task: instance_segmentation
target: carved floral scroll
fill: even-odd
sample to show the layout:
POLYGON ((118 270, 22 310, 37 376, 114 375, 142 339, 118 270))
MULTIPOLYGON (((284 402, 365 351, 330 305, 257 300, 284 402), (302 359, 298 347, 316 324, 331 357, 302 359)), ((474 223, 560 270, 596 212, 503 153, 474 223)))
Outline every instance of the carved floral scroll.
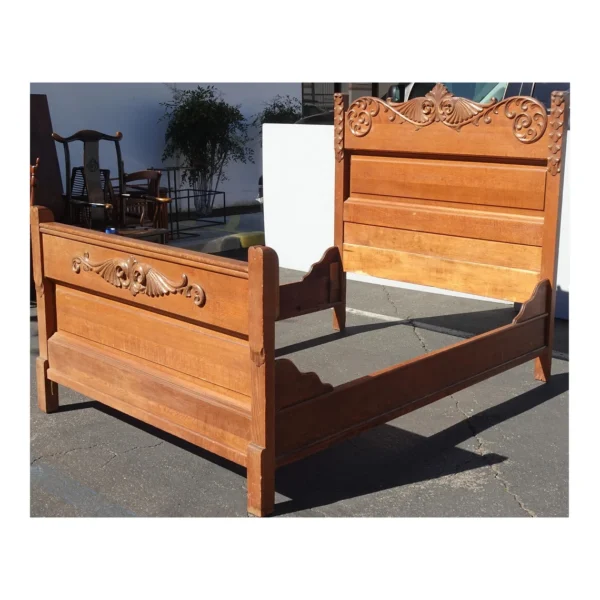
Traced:
POLYGON ((197 284, 188 284, 188 276, 183 273, 181 283, 174 283, 154 268, 147 264, 138 262, 132 255, 126 259, 110 259, 97 263, 90 262, 89 253, 85 253, 81 256, 75 256, 72 260, 72 267, 74 272, 78 274, 82 271, 97 273, 108 283, 115 287, 129 290, 133 296, 143 294, 152 298, 165 296, 171 294, 181 294, 188 298, 193 298, 194 305, 201 307, 205 304, 206 296, 201 286, 197 284))
POLYGON ((560 172, 561 168, 562 150, 562 140, 566 106, 565 97, 565 92, 559 91, 554 91, 552 95, 551 103, 549 145, 550 155, 548 159, 548 169, 551 175, 555 175, 560 172))
POLYGON ((335 142, 334 140, 336 156, 338 162, 342 160, 344 152, 344 102, 342 94, 336 93, 334 96, 334 118, 335 142))
POLYGON ((537 141, 545 132, 547 125, 547 116, 544 107, 535 99, 528 97, 514 97, 498 102, 494 99, 487 103, 479 103, 465 98, 453 96, 443 84, 438 83, 425 97, 415 98, 403 103, 385 102, 375 97, 366 97, 360 98, 350 105, 347 114, 349 128, 353 135, 360 137, 367 135, 371 129, 375 117, 384 118, 389 122, 401 124, 408 122, 415 126, 417 130, 435 123, 440 123, 459 132, 464 125, 471 124, 478 126, 481 120, 489 125, 495 115, 500 115, 501 107, 504 117, 513 121, 513 133, 520 142, 527 144, 537 141))

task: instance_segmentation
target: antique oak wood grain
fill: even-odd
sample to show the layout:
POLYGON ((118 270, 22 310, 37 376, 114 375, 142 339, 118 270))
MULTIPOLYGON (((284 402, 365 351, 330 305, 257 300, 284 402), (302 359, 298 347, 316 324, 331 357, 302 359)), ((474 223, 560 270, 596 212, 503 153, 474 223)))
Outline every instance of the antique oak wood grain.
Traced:
POLYGON ((344 244, 344 265, 347 270, 358 273, 373 274, 386 279, 399 278, 403 281, 486 296, 500 298, 517 302, 523 302, 528 298, 539 277, 538 271, 521 270, 500 266, 448 259, 443 256, 432 256, 367 246, 344 244))
POLYGON ((453 161, 430 159, 359 156, 352 156, 350 193, 365 193, 386 196, 403 196, 411 198, 458 202, 470 204, 543 210, 546 172, 543 166, 512 165, 461 161, 453 161))
MULTIPOLYGON (((343 250, 343 221, 344 203, 349 193, 350 181, 350 162, 346 156, 344 135, 345 127, 345 112, 348 107, 348 95, 334 94, 334 147, 336 160, 335 167, 334 218, 334 242, 341 258, 343 250)), ((339 288, 340 304, 334 307, 333 316, 333 328, 342 332, 345 328, 346 316, 346 273, 343 268, 340 273, 339 288)))
POLYGON ((522 323, 512 324, 428 354, 337 387, 331 392, 292 406, 277 413, 277 453, 279 466, 373 426, 383 423, 462 389, 498 373, 539 356, 545 349, 546 314, 522 323))
POLYGON ((518 97, 483 105, 455 97, 439 84, 423 98, 388 105, 376 98, 361 98, 350 105, 340 94, 334 98, 335 214, 334 244, 301 281, 280 286, 276 251, 266 247, 251 247, 245 263, 52 223, 52 213, 43 207, 31 207, 32 255, 37 296, 40 354, 36 362, 39 407, 48 413, 58 407, 57 382, 246 467, 248 515, 264 516, 274 512, 275 469, 532 359, 536 359, 535 376, 544 381, 550 377, 561 188, 569 96, 553 93, 550 117, 536 100, 518 97), (275 360, 275 321, 333 307, 335 328, 345 329, 346 273, 350 271, 525 303, 511 324, 335 387, 313 373, 303 373, 288 359, 275 360))
POLYGON ((496 213, 474 210, 450 209, 438 206, 427 206, 411 204, 400 204, 387 200, 373 200, 349 198, 344 204, 344 221, 348 222, 449 235, 470 239, 479 239, 527 245, 543 246, 544 223, 543 217, 496 213))
POLYGON ((47 377, 48 362, 48 340, 56 332, 56 310, 54 288, 54 284, 44 273, 43 261, 44 253, 40 226, 44 223, 53 221, 53 216, 50 210, 44 207, 31 206, 31 236, 33 272, 37 303, 37 315, 39 350, 39 355, 36 360, 38 405, 42 411, 49 413, 55 411, 58 407, 58 386, 47 377))
POLYGON ((442 256, 451 260, 457 260, 539 272, 542 260, 542 249, 538 246, 527 246, 523 244, 514 244, 417 231, 387 227, 379 227, 357 223, 346 223, 344 227, 344 239, 346 243, 358 246, 369 246, 374 240, 378 248, 431 256, 442 256))
POLYGON ((342 268, 341 258, 338 248, 334 246, 326 250, 323 256, 318 262, 313 264, 301 281, 281 285, 279 291, 279 310, 278 319, 282 320, 330 308, 338 308, 345 311, 345 306, 342 296, 342 280, 344 276, 342 268))
POLYGON ((279 271, 277 254, 271 249, 266 247, 250 247, 248 255, 248 264, 250 280, 249 304, 254 317, 250 321, 249 333, 252 393, 251 410, 252 417, 251 440, 248 446, 248 513, 255 516, 264 516, 270 514, 274 509, 275 477, 275 324, 279 302, 279 271))

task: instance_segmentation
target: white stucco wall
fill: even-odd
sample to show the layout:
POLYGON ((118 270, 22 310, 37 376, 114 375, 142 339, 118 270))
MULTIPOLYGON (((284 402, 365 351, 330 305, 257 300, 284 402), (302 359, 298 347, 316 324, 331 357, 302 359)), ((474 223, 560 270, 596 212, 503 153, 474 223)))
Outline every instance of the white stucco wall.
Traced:
MULTIPOLYGON (((165 83, 31 83, 30 93, 47 95, 54 132, 67 136, 81 129, 94 129, 111 135, 120 130, 123 134, 121 145, 125 170, 130 172, 151 167, 160 168, 163 164, 161 158, 164 146, 165 121, 158 122, 165 110, 159 103, 171 100, 171 92, 165 83)), ((263 108, 263 104, 279 94, 301 97, 301 83, 176 83, 177 89, 192 89, 199 85, 213 85, 221 91, 225 100, 229 103, 239 105, 244 116, 250 119, 263 108)), ((229 179, 220 185, 220 189, 226 192, 228 205, 249 203, 256 198, 258 190, 258 179, 262 172, 262 155, 260 142, 257 138, 252 145, 255 155, 255 164, 231 164, 227 173, 229 179)), ((116 176, 116 163, 114 147, 111 143, 101 143, 101 166, 111 170, 111 176, 116 176)), ((56 145, 64 181, 64 156, 62 146, 56 145)), ((78 166, 77 157, 72 150, 71 165, 78 166)), ((250 131, 251 135, 256 137, 257 131, 250 131)), ((166 184, 166 176, 161 183, 166 184)), ((164 163, 168 166, 174 163, 164 163)))
MULTIPOLYGON (((334 217, 334 155, 333 126, 323 125, 289 125, 269 124, 264 126, 263 137, 264 207, 265 241, 278 252, 280 266, 305 271, 334 243, 333 225, 334 217)), ((568 169, 567 165, 563 203, 563 213, 559 251, 557 316, 568 319, 569 259, 569 210, 568 169)), ((456 296, 486 300, 491 299, 439 289, 350 273, 350 279, 397 287, 427 291, 456 296)))

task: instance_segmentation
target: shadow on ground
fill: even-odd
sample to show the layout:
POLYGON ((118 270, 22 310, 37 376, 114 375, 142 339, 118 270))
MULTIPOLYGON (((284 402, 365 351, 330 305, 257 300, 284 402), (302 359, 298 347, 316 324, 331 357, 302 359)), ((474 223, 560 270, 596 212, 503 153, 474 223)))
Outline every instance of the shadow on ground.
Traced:
MULTIPOLYGON (((482 455, 455 447, 491 427, 536 407, 568 390, 568 373, 554 375, 550 381, 505 402, 482 411, 434 435, 426 437, 389 425, 383 425, 329 449, 282 468, 277 472, 276 491, 289 499, 276 504, 275 515, 281 515, 319 507, 383 490, 429 480, 503 462, 507 457, 492 453, 482 455)), ((93 408, 132 425, 215 464, 245 477, 245 469, 229 461, 126 415, 94 401, 60 406, 59 412, 93 408)))
MULTIPOLYGON (((450 334, 458 338, 467 339, 506 325, 510 324, 518 312, 511 307, 488 310, 428 317, 414 317, 409 320, 391 322, 385 321, 379 323, 353 326, 347 326, 343 334, 337 331, 304 341, 276 349, 275 357, 282 357, 306 349, 316 347, 338 340, 341 335, 348 337, 375 330, 386 329, 390 327, 414 327, 438 333, 450 334)), ((554 353, 559 353, 554 358, 563 358, 569 352, 568 327, 568 322, 556 319, 555 324, 554 353)))

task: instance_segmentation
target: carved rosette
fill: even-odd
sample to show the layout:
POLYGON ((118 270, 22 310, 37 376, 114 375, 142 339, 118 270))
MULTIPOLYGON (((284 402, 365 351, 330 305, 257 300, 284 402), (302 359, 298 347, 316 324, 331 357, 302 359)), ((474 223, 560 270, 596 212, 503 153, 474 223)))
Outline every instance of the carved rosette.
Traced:
POLYGON ((408 122, 415 126, 417 130, 437 122, 458 131, 465 125, 473 123, 477 127, 482 119, 485 124, 491 124, 493 115, 499 115, 501 106, 506 118, 514 121, 513 133, 520 142, 528 144, 539 140, 546 130, 547 122, 546 112, 543 106, 533 98, 525 97, 513 97, 498 103, 494 98, 489 103, 478 103, 465 98, 453 96, 444 85, 438 83, 425 97, 417 98, 401 103, 395 103, 388 99, 387 103, 377 98, 371 97, 358 98, 348 109, 348 121, 351 132, 360 138, 368 134, 376 117, 381 113, 390 122, 401 124, 408 122))
POLYGON ((565 116, 566 103, 565 98, 565 92, 558 92, 554 91, 551 97, 550 128, 549 138, 550 142, 548 146, 550 153, 548 160, 548 169, 551 175, 555 175, 560 173, 562 156, 562 141, 565 116))
POLYGON ((368 97, 363 97, 355 101, 349 108, 347 117, 351 132, 358 137, 362 137, 368 134, 371 129, 373 118, 378 115, 380 108, 380 104, 387 106, 376 98, 368 97))
POLYGON ((129 290, 133 296, 143 294, 151 298, 165 296, 171 294, 181 294, 188 298, 193 298, 194 305, 201 307, 205 304, 206 296, 201 286, 197 284, 188 284, 188 277, 183 273, 181 283, 173 283, 157 270, 147 264, 138 262, 135 258, 130 256, 126 259, 111 259, 98 263, 92 263, 89 259, 89 254, 84 252, 83 256, 75 256, 72 260, 72 267, 74 272, 78 274, 82 271, 97 273, 108 283, 115 287, 129 290))
POLYGON ((337 162, 341 161, 344 153, 344 108, 343 95, 338 93, 334 94, 334 129, 335 133, 334 146, 337 162))

